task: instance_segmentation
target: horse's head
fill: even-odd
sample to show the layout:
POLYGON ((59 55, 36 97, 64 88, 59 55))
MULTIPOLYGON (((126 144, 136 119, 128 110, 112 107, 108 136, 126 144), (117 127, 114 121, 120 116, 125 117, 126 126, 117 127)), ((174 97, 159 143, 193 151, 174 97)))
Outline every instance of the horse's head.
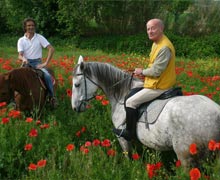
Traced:
POLYGON ((92 74, 88 74, 88 68, 86 63, 84 63, 83 58, 84 57, 80 56, 77 64, 73 71, 72 88, 72 100, 71 98, 72 109, 78 112, 85 111, 86 109, 87 102, 91 99, 94 98, 94 95, 98 87, 94 80, 92 79, 95 78, 90 75, 92 74))
POLYGON ((5 102, 9 103, 10 99, 11 99, 11 95, 10 92, 11 94, 9 87, 10 89, 9 84, 9 74, 1 74, 0 77, 0 102, 5 102))

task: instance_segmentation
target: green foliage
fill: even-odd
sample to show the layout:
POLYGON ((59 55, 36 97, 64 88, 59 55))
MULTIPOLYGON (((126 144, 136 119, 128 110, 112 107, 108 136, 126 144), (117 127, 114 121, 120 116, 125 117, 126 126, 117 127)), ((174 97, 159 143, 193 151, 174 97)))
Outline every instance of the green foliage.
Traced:
POLYGON ((105 35, 127 35, 141 33, 145 28, 145 22, 151 18, 161 18, 165 23, 167 29, 177 34, 184 35, 188 35, 192 37, 197 36, 201 36, 219 32, 219 24, 220 16, 218 12, 220 7, 220 3, 217 1, 198 1, 190 0, 184 1, 180 0, 166 1, 145 0, 137 1, 130 0, 122 1, 106 1, 68 0, 25 0, 21 1, 11 0, 0 0, 0 9, 1 13, 0 17, 0 34, 4 33, 15 34, 22 34, 22 22, 25 17, 33 17, 38 24, 38 32, 42 33, 47 36, 54 36, 54 35, 62 37, 84 36, 105 35))
MULTIPOLYGON (((76 43, 76 47, 84 49, 101 50, 107 52, 112 52, 117 53, 121 52, 132 53, 136 53, 148 56, 151 48, 152 42, 149 41, 146 34, 141 33, 141 34, 126 36, 99 36, 87 38, 79 38, 76 43)), ((220 34, 215 34, 208 36, 193 38, 188 36, 184 36, 176 35, 171 32, 167 32, 165 33, 168 37, 173 43, 176 50, 176 56, 179 57, 192 58, 197 59, 201 58, 220 57, 220 34)))

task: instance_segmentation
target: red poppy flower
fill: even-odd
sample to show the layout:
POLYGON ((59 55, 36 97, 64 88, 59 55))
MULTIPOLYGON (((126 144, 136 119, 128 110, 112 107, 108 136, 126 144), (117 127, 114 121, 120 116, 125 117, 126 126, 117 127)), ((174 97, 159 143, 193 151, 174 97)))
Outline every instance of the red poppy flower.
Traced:
POLYGON ((181 162, 182 161, 178 160, 176 162, 176 167, 180 167, 181 166, 181 162))
POLYGON ((37 166, 40 167, 45 167, 46 166, 46 162, 48 161, 41 159, 43 160, 39 160, 37 163, 37 166))
POLYGON ((15 118, 19 118, 21 116, 21 112, 16 110, 11 110, 8 114, 9 117, 15 118))
POLYGON ((72 90, 71 89, 67 89, 66 92, 67 96, 70 97, 72 96, 72 90))
POLYGON ((94 146, 99 146, 101 144, 100 140, 96 139, 95 140, 94 139, 92 143, 93 145, 94 146))
POLYGON ((3 117, 2 120, 3 121, 0 123, 5 124, 9 123, 9 118, 5 117, 3 117))
POLYGON ((216 146, 214 145, 216 145, 216 141, 214 140, 210 140, 208 144, 208 149, 211 151, 215 151, 216 150, 216 146))
POLYGON ((35 129, 31 129, 30 133, 29 131, 29 136, 32 137, 37 137, 38 135, 38 131, 35 129))
POLYGON ((86 127, 83 126, 81 129, 81 131, 82 133, 86 131, 86 127))
POLYGON ((84 145, 80 147, 80 151, 84 153, 82 154, 88 154, 89 153, 89 149, 88 148, 87 149, 84 145))
POLYGON ((201 176, 200 170, 197 168, 193 168, 191 169, 189 175, 190 173, 190 180, 198 180, 201 176))
POLYGON ((76 134, 77 137, 80 137, 81 135, 81 131, 77 131, 76 134))
POLYGON ((110 149, 107 151, 107 155, 110 156, 115 156, 116 155, 116 151, 112 149, 110 149))
POLYGON ((40 126, 41 129, 45 129, 50 127, 50 124, 44 124, 40 126))
POLYGON ((36 125, 40 125, 41 123, 40 119, 39 121, 38 119, 36 122, 36 125))
POLYGON ((0 102, 0 107, 3 107, 7 105, 7 103, 5 102, 0 102))
POLYGON ((89 147, 93 144, 89 141, 86 141, 85 143, 85 147, 89 147))
POLYGON ((29 117, 27 117, 25 121, 29 123, 33 121, 33 118, 29 117))
POLYGON ((96 100, 100 101, 104 98, 103 97, 102 95, 96 95, 95 99, 96 97, 96 100))
POLYGON ((28 151, 32 149, 33 145, 32 147, 32 144, 26 144, 24 148, 24 150, 28 151))
POLYGON ((139 154, 135 153, 137 154, 132 154, 132 159, 134 160, 138 160, 140 158, 139 154))
POLYGON ((146 168, 147 174, 148 172, 148 176, 151 180, 155 175, 155 165, 153 164, 147 164, 146 168))
POLYGON ((110 147, 111 145, 111 143, 109 139, 105 139, 105 140, 101 142, 101 146, 106 147, 110 147))
POLYGON ((102 105, 104 106, 109 104, 109 101, 107 100, 102 100, 102 105))
POLYGON ((67 152, 68 151, 72 151, 75 147, 74 144, 68 144, 66 147, 67 152))
POLYGON ((37 165, 33 163, 30 163, 29 167, 27 168, 30 170, 36 170, 37 169, 37 165))
POLYGON ((197 154, 197 147, 195 143, 192 143, 189 148, 190 153, 193 155, 197 154))

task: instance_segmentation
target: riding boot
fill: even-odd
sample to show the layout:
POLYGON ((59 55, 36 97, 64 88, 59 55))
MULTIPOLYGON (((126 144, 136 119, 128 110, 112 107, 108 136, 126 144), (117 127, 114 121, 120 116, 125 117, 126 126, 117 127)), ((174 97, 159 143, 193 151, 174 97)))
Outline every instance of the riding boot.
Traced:
POLYGON ((130 141, 136 137, 136 125, 138 118, 138 112, 137 110, 132 108, 126 107, 126 129, 117 129, 115 128, 114 127, 113 132, 120 137, 122 137, 129 141, 130 141))

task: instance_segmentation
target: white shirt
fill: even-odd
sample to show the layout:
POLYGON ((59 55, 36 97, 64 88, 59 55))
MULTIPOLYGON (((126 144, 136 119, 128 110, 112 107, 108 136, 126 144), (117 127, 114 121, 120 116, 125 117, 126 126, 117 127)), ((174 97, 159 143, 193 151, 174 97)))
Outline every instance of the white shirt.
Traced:
POLYGON ((23 52, 26 59, 35 59, 42 58, 42 48, 45 48, 50 44, 45 37, 39 34, 35 33, 31 40, 26 37, 25 35, 18 40, 17 44, 17 48, 18 52, 23 52))

